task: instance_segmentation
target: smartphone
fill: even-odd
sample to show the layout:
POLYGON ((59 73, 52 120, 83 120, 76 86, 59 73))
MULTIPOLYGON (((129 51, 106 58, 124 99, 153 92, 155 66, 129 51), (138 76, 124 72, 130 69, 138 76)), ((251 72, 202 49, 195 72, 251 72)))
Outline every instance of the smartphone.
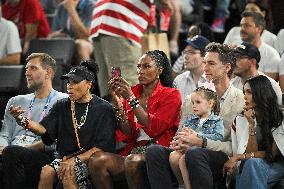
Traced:
POLYGON ((112 66, 111 75, 112 73, 112 78, 117 78, 121 76, 121 71, 120 67, 116 66, 114 66, 113 68, 112 66))

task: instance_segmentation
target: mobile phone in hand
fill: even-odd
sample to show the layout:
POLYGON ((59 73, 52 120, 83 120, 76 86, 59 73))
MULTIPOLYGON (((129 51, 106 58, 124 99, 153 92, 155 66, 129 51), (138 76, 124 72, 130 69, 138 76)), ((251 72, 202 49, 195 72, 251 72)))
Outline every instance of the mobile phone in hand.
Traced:
POLYGON ((117 78, 121 76, 121 71, 120 67, 116 66, 114 66, 113 68, 112 66, 111 75, 112 73, 112 78, 117 78))

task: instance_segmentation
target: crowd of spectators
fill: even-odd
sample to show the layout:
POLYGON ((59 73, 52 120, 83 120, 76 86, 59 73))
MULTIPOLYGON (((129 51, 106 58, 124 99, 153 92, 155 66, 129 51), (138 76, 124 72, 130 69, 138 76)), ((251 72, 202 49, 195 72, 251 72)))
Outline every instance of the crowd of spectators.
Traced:
POLYGON ((284 127, 282 110, 284 87, 284 24, 272 21, 277 19, 276 9, 271 7, 277 0, 135 0, 119 1, 97 0, 0 0, 0 66, 25 65, 25 78, 30 94, 14 96, 1 108, 5 109, 0 134, 0 188, 8 189, 29 188, 105 188, 110 189, 116 187, 117 183, 125 183, 130 188, 237 188, 269 188, 282 187, 284 175, 284 127), (74 40, 74 51, 71 64, 66 73, 59 78, 55 78, 56 68, 60 62, 44 52, 40 53, 29 52, 31 41, 36 39, 54 40, 69 39, 74 40), (141 42, 144 34, 159 33, 167 33, 169 52, 164 52, 158 49, 142 53, 141 42), (66 85, 66 91, 57 91, 53 89, 52 81, 57 79, 66 85), (91 93, 98 87, 96 95, 91 93))

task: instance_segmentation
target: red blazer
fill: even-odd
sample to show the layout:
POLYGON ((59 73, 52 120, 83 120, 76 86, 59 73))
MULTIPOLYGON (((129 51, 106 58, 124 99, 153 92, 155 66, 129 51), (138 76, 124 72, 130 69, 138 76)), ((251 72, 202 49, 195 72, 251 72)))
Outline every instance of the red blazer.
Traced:
MULTIPOLYGON (((145 132, 148 135, 158 144, 168 147, 178 127, 179 121, 179 115, 181 107, 181 99, 180 94, 178 90, 173 88, 163 87, 159 81, 152 95, 148 100, 148 109, 149 125, 148 127, 144 127, 137 122, 134 121, 134 115, 133 111, 126 100, 123 101, 124 111, 127 116, 130 123, 131 129, 131 134, 127 135, 123 134, 119 129, 116 132, 117 141, 122 141, 127 143, 126 147, 118 153, 121 155, 128 155, 131 151, 135 144, 139 133, 139 129, 142 128, 145 132)), ((132 86, 132 91, 138 100, 141 96, 143 85, 139 84, 133 87, 132 86)))

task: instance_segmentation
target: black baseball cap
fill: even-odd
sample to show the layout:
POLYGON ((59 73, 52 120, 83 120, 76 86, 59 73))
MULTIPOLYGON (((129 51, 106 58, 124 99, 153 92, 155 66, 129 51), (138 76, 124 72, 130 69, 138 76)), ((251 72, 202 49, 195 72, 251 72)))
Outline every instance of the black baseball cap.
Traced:
POLYGON ((207 38, 200 35, 197 35, 192 38, 188 40, 186 40, 187 44, 188 45, 194 48, 199 50, 204 51, 205 48, 210 42, 207 38))
POLYGON ((74 81, 79 83, 80 82, 83 80, 95 81, 95 77, 94 74, 89 71, 86 67, 82 66, 78 66, 73 68, 69 71, 70 72, 66 74, 61 76, 60 78, 63 80, 68 79, 72 79, 74 81))
POLYGON ((261 58, 260 52, 259 52, 258 48, 254 45, 250 43, 244 42, 242 44, 237 46, 234 50, 234 53, 236 57, 249 56, 247 57, 253 58, 255 59, 258 64, 261 58))

